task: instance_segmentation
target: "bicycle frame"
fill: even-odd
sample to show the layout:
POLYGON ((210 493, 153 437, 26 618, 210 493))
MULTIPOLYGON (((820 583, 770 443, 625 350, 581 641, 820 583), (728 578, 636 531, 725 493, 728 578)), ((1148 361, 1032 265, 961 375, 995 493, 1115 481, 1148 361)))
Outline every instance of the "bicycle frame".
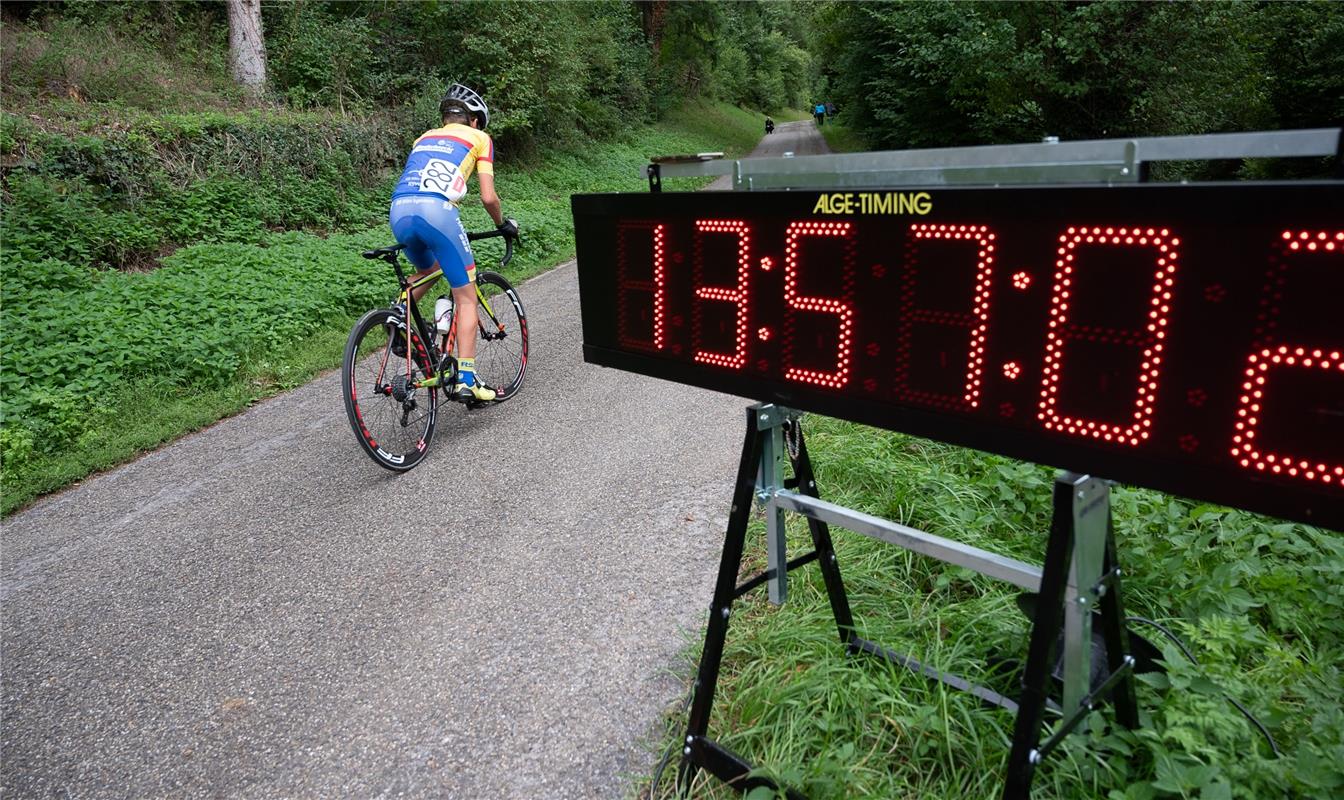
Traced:
MULTIPOLYGON (((413 468, 426 456, 441 406, 448 401, 460 402, 468 409, 482 408, 512 396, 522 384, 527 362, 527 320, 520 298, 507 277, 485 268, 478 272, 473 292, 462 287, 457 299, 470 305, 455 309, 443 298, 436 304, 426 292, 442 273, 437 269, 417 273, 413 261, 404 270, 399 256, 406 246, 399 244, 360 252, 365 259, 388 261, 396 275, 398 288, 389 299, 402 303, 401 308, 376 307, 361 315, 347 339, 342 365, 343 399, 349 423, 363 450, 380 466, 401 473, 413 468), (457 386, 456 381, 464 379, 457 349, 472 350, 478 340, 484 373, 480 382, 487 392, 457 386), (471 326, 459 329, 459 313, 471 318, 471 326), (436 320, 429 307, 444 315, 436 320), (499 388, 488 385, 498 378, 499 388)), ((507 266, 517 239, 515 226, 508 225, 491 232, 465 234, 469 240, 503 237, 506 245, 499 266, 507 266)))
MULTIPOLYGON (((398 300, 408 312, 422 341, 427 342, 429 347, 428 355, 435 368, 436 373, 412 384, 415 388, 435 388, 445 385, 444 373, 441 369, 444 362, 444 356, 453 352, 456 342, 456 309, 451 310, 449 329, 440 348, 437 327, 427 325, 416 303, 411 299, 416 289, 427 287, 439 279, 443 274, 437 270, 431 271, 412 280, 401 270, 400 260, 394 252, 388 259, 396 271, 401 289, 398 300)), ((499 326, 498 320, 489 301, 482 291, 479 283, 473 283, 477 301, 494 325, 499 326)), ((403 332, 406 338, 407 358, 411 357, 411 327, 409 323, 403 332)))

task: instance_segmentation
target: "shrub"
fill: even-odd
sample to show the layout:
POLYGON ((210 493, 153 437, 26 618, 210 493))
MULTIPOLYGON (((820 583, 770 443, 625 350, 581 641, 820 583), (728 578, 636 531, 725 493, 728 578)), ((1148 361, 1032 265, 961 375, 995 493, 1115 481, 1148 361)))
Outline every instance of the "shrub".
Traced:
MULTIPOLYGON (((366 225, 376 218, 371 209, 383 200, 383 170, 402 156, 396 130, 383 119, 354 120, 322 114, 190 114, 156 118, 105 110, 89 133, 47 132, 16 115, 5 114, 1 143, 13 157, 6 171, 3 229, 6 263, 29 264, 51 256, 69 263, 139 268, 153 263, 162 252, 196 241, 256 241, 267 228, 338 230, 366 225)), ((47 123, 60 128, 61 119, 47 123)))
POLYGON ((0 83, 7 108, 23 102, 56 97, 83 102, 109 102, 149 110, 214 107, 237 102, 240 96, 227 71, 227 29, 208 5, 191 3, 70 3, 41 5, 28 24, 6 18, 3 30, 5 45, 0 51, 0 83), (182 70, 183 61, 191 64, 191 70, 182 70))

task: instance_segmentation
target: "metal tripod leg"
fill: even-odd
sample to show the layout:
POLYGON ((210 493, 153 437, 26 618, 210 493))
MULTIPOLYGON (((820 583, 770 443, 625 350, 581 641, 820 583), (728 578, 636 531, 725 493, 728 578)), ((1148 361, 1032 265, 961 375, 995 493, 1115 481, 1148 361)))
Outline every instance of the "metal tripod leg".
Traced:
MULTIPOLYGON (((1124 669, 1130 652, 1121 589, 1121 571, 1117 558, 1113 522, 1108 513, 1105 558, 1104 591, 1100 601, 1109 672, 1113 675, 1124 669)), ((1110 699, 1118 721, 1126 728, 1132 730, 1139 726, 1134 676, 1130 673, 1114 687, 1110 699)))
POLYGON ((1094 704, 1109 694, 1114 697, 1119 722, 1129 728, 1137 727, 1137 708, 1134 695, 1133 660, 1128 653, 1107 483, 1094 478, 1062 472, 1055 481, 1052 523, 1040 585, 1003 797, 1028 798, 1035 767, 1081 722, 1085 730, 1094 704), (1054 648, 1062 624, 1064 632, 1064 718, 1045 745, 1039 744, 1054 648), (1095 687, 1091 678, 1093 609, 1100 607, 1109 674, 1095 687))
MULTIPOLYGON (((851 611, 839 569, 837 559, 829 532, 829 526, 824 522, 813 517, 808 517, 808 523, 815 551, 841 642, 853 651, 857 637, 851 611)), ((802 494, 817 498, 819 495, 805 441, 800 431, 797 435, 798 452, 795 462, 795 473, 798 483, 798 491, 802 494)))
MULTIPOLYGON (((783 459, 785 450, 783 432, 783 426, 790 421, 784 411, 770 406, 759 409, 757 420, 764 434, 761 438, 761 450, 756 489, 757 498, 764 504, 775 491, 783 488, 783 459)), ((781 605, 787 600, 787 564, 786 533, 783 509, 766 505, 766 534, 767 568, 773 576, 767 581, 768 600, 771 604, 781 605)))
MULTIPOLYGON (((813 560, 819 561, 842 643, 854 651, 856 638, 827 523, 809 518, 814 551, 788 562, 784 548, 782 511, 775 529, 767 522, 767 549, 770 553, 770 564, 766 572, 737 586, 736 582, 743 554, 752 498, 783 488, 782 457, 785 451, 782 435, 783 425, 792 423, 797 414, 768 405, 758 405, 748 409, 747 430, 702 656, 700 661, 678 775, 678 786, 687 790, 701 766, 741 792, 761 785, 779 790, 773 781, 761 776, 749 776, 753 766, 709 737, 707 729, 719 673, 733 599, 768 581, 774 599, 783 600, 786 573, 813 560)), ((816 487, 811 465, 800 432, 794 477, 804 493, 816 497, 816 487)), ((786 797, 802 799, 796 790, 784 788, 786 797)))
POLYGON ((712 603, 690 711, 678 781, 680 787, 689 787, 699 765, 709 755, 703 747, 718 677, 732 604, 736 591, 736 583, 745 544, 745 535, 754 497, 755 482, 764 436, 758 425, 759 408, 753 407, 747 410, 747 429, 712 603))
POLYGON ((1069 481, 1072 491, 1072 554, 1064 594, 1064 664, 1063 711, 1067 716, 1081 707, 1091 692, 1092 636, 1093 609, 1097 607, 1098 593, 1106 550, 1109 519, 1109 486, 1102 480, 1084 477, 1069 481))
POLYGON ((1052 521, 1032 628, 1012 746, 1009 757, 1003 797, 1009 800, 1028 797, 1035 767, 1041 760, 1038 747, 1055 642, 1062 623, 1064 591, 1072 553, 1073 485, 1057 478, 1054 489, 1052 521))

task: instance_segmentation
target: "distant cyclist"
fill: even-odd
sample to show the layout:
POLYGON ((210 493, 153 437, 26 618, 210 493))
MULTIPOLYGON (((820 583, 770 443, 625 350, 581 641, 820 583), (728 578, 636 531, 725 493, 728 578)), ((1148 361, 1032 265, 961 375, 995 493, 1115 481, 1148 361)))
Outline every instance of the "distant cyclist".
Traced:
MULTIPOLYGON (((516 221, 503 218, 500 200, 495 190, 493 164, 494 156, 493 141, 484 131, 488 123, 488 108, 478 93, 461 84, 453 84, 440 103, 441 127, 424 132, 416 141, 392 195, 389 219, 394 238, 405 247, 405 254, 418 271, 417 279, 439 269, 450 283, 457 317, 458 378, 452 392, 461 400, 492 401, 497 393, 476 378, 475 367, 478 327, 475 281, 475 260, 459 217, 458 205, 466 194, 468 178, 476 171, 482 205, 499 228, 512 238, 519 234, 516 221)), ((417 300, 430 288, 428 283, 414 291, 412 301, 417 300)))

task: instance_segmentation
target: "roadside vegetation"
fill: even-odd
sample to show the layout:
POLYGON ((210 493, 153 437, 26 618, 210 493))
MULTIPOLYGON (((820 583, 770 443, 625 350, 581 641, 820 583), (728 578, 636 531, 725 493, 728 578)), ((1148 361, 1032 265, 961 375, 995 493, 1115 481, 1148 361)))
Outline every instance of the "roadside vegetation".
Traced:
MULTIPOLYGON (((817 92, 838 104, 842 119, 876 150, 1040 141, 1047 134, 1066 140, 1333 126, 1344 117, 1344 7, 1332 2, 1159 4, 1135 2, 1074 3, 1068 2, 953 4, 823 3, 814 19, 817 92)), ((1301 171, 1320 168, 1309 164, 1287 166, 1301 171)))
MULTIPOLYGON (((191 3, 28 4, 25 19, 5 15, 0 152, 3 180, 0 376, 0 468, 3 513, 336 367, 348 328, 360 312, 392 300, 394 280, 386 266, 362 260, 358 251, 387 243, 386 204, 410 140, 433 124, 443 88, 457 78, 503 87, 490 95, 505 212, 521 221, 525 239, 507 272, 522 280, 573 256, 570 193, 647 190, 637 170, 655 154, 712 150, 742 153, 758 140, 763 112, 743 110, 750 97, 717 91, 686 92, 681 81, 709 79, 681 68, 688 56, 656 60, 629 4, 607 2, 550 6, 546 13, 515 15, 507 4, 476 7, 501 35, 471 42, 466 55, 404 40, 404 31, 441 28, 447 6, 314 4, 268 7, 267 28, 275 93, 260 104, 248 102, 229 79, 222 8, 191 3), (520 66, 506 79, 472 73, 466 64, 509 61, 520 66)), ((491 227, 479 204, 467 198, 463 218, 470 230, 491 227)), ((735 18, 765 24, 765 16, 738 12, 735 18)), ((478 254, 488 264, 494 243, 484 243, 478 254)), ((758 101, 787 101, 752 89, 758 101)))
POLYGON ((829 120, 818 129, 831 151, 836 153, 859 152, 866 151, 870 149, 862 138, 850 127, 841 122, 829 120))
MULTIPOLYGON (((0 12, 0 189, 0 474, 4 513, 334 368, 351 322, 364 309, 391 301, 392 275, 357 251, 387 243, 386 200, 410 140, 432 123, 442 89, 459 79, 485 90, 491 104, 505 212, 521 221, 525 240, 507 274, 520 281, 572 256, 571 192, 646 190, 636 171, 653 154, 751 148, 767 111, 779 122, 806 118, 812 102, 834 101, 840 114, 821 129, 834 151, 1168 134, 1336 125, 1344 118, 1344 15, 1339 4, 1097 4, 675 3, 604 2, 471 5, 479 36, 444 41, 436 32, 457 30, 458 3, 267 3, 268 92, 254 99, 232 82, 222 3, 7 3, 0 12)), ((1039 772, 1042 798, 1325 797, 1344 792, 1344 552, 1338 534, 1121 487, 1113 494, 1129 611, 1174 629, 1200 661, 1197 668, 1156 631, 1135 629, 1163 649, 1167 672, 1141 680, 1142 731, 1103 730, 1072 739, 1039 772), (1225 699, 1239 699, 1271 732, 1282 756, 1225 699)), ((733 615, 711 734, 812 797, 966 798, 997 795, 1012 719, 903 671, 840 653, 818 571, 808 566, 793 575, 789 605, 775 610, 757 591, 733 615)), ((1048 518, 1048 469, 827 419, 808 418, 809 441, 825 498, 1000 552, 1039 562, 1048 518)), ((987 669, 991 657, 1021 658, 1027 626, 1005 586, 836 530, 840 565, 863 636, 1009 692, 1012 681, 987 669)), ((676 708, 656 749, 674 755, 653 796, 668 797, 686 717, 676 708)), ((1318 174, 1329 165, 1234 163, 1235 175, 1318 174)), ((489 224, 471 197, 464 204, 469 229, 489 224)), ((694 796, 729 797, 720 785, 701 779, 694 796)), ((702 631, 690 631, 686 663, 696 663, 702 631)), ((1212 175, 1206 165, 1183 165, 1172 177, 1212 175)), ((808 545, 804 528, 789 529, 794 554, 808 545)), ((763 549, 754 546, 748 571, 764 568, 763 549)))
MULTIPOLYGON (((1142 727, 1134 732, 1106 726, 1070 739, 1037 770, 1036 798, 1326 798, 1344 790, 1344 648, 1339 621, 1344 618, 1344 541, 1335 533, 1118 486, 1111 493, 1127 614, 1154 620, 1178 635, 1199 662, 1195 665, 1158 631, 1138 623, 1129 627, 1162 650, 1166 672, 1141 675, 1137 684, 1142 727), (1240 701, 1272 734, 1281 756, 1228 699, 1240 701)), ((819 569, 810 564, 791 573, 786 605, 770 606, 763 586, 734 604, 709 735, 813 799, 862 797, 956 800, 999 796, 1014 717, 906 670, 866 656, 847 656, 841 647, 819 569)), ((823 499, 1039 565, 1050 520, 1051 470, 1030 464, 811 415, 803 423, 823 499)), ((833 527, 839 566, 861 637, 1011 695, 1016 679, 991 665, 1024 658, 1029 623, 1017 607, 1015 587, 833 527)), ((687 718, 680 703, 668 713, 666 735, 655 750, 673 754, 652 796, 670 799, 687 718)), ((764 524, 753 520, 741 580, 765 570, 764 524)), ((794 558, 812 549, 805 522, 790 514, 789 553, 794 558)), ((702 773, 691 797, 732 798, 722 784, 702 773)), ((687 685, 698 661, 703 630, 688 631, 687 685)))
MULTIPOLYGON (((0 362, 4 372, 4 511, 49 491, 306 381, 337 364, 350 325, 361 312, 394 299, 395 279, 385 265, 359 258, 359 251, 389 243, 384 208, 395 174, 364 187, 352 181, 345 198, 308 187, 337 188, 341 171, 325 165, 333 180, 299 176, 208 174, 190 189, 147 188, 141 211, 119 211, 84 176, 24 176, 10 182, 13 198, 3 226, 6 256, 0 323, 6 332, 0 362), (123 265, 123 269, 91 267, 102 259, 123 265)), ((687 106, 663 126, 632 129, 598 147, 552 151, 524 171, 512 172, 501 160, 499 185, 507 213, 521 220, 525 238, 506 274, 520 281, 573 256, 570 192, 648 190, 638 171, 650 155, 720 149, 741 153, 758 139, 758 116, 729 106, 704 103, 687 106)), ((126 152, 107 146, 108 138, 86 137, 68 156, 102 167, 126 152)), ((248 118, 219 117, 216 142, 247 131, 248 118)), ((473 231, 493 227, 483 209, 464 201, 464 222, 473 231)), ((498 249, 486 242, 476 249, 484 265, 498 249)), ((129 179, 141 181, 146 173, 130 168, 129 179)), ((270 119, 266 131, 287 132, 270 119)), ((145 142, 145 159, 152 162, 152 144, 145 142)), ((64 162, 51 160, 52 173, 64 162)))

